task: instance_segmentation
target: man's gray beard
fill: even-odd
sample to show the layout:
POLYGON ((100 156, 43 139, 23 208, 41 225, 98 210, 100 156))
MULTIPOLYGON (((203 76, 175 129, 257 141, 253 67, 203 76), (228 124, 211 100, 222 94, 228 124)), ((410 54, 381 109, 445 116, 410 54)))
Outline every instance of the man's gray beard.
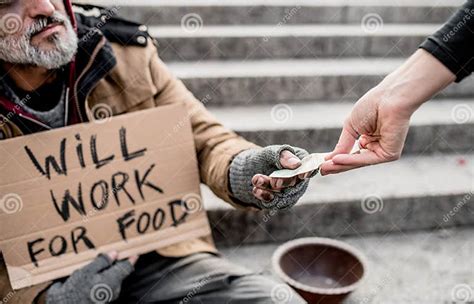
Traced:
POLYGON ((5 62, 27 66, 37 66, 44 67, 48 69, 56 69, 65 65, 71 62, 78 49, 78 37, 69 19, 56 11, 53 16, 54 17, 61 20, 66 29, 65 39, 60 40, 59 36, 54 34, 47 38, 54 44, 56 49, 48 50, 41 50, 41 48, 31 45, 31 33, 26 32, 18 39, 12 35, 5 36, 0 38, 0 60, 5 62))

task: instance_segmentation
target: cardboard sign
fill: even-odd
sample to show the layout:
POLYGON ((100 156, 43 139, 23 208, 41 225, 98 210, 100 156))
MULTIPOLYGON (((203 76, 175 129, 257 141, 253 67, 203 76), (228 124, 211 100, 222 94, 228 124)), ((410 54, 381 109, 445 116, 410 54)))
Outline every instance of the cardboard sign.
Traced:
POLYGON ((0 142, 0 248, 3 253, 12 287, 18 289, 66 276, 94 259, 98 253, 117 249, 120 259, 148 252, 170 245, 210 234, 210 227, 201 203, 199 174, 193 137, 188 115, 183 105, 170 105, 111 118, 103 123, 93 122, 6 140, 0 142))

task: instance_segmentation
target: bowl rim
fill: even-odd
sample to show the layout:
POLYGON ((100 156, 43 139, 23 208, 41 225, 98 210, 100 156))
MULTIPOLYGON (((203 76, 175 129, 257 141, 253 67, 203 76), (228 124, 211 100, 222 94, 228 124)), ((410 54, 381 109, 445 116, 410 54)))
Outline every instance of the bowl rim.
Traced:
POLYGON ((316 237, 307 237, 305 238, 301 238, 289 241, 279 246, 272 256, 272 266, 278 276, 290 285, 303 291, 317 294, 328 295, 338 295, 350 293, 358 287, 365 278, 368 270, 368 264, 366 259, 362 252, 347 243, 341 241, 328 238, 316 237), (310 286, 299 282, 293 279, 282 270, 279 262, 284 253, 286 253, 291 249, 305 245, 314 245, 314 244, 332 247, 345 251, 355 257, 361 264, 363 272, 361 278, 354 283, 347 286, 334 288, 323 288, 310 286))

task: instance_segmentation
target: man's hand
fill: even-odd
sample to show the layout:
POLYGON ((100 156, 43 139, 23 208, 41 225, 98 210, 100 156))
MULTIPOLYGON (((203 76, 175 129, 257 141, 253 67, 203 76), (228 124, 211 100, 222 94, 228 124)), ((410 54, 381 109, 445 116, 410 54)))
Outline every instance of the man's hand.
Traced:
POLYGON ((70 304, 106 302, 110 302, 117 299, 120 293, 122 281, 134 270, 134 265, 138 257, 131 257, 126 260, 116 261, 118 253, 114 251, 106 255, 101 254, 93 261, 89 264, 78 270, 74 271, 66 281, 54 283, 46 292, 46 303, 70 304))
MULTIPOLYGON (((308 173, 302 174, 292 178, 270 178, 269 176, 262 174, 257 174, 253 176, 252 181, 253 188, 252 192, 257 199, 264 201, 270 201, 274 199, 274 193, 278 193, 287 188, 295 186, 299 182, 308 178, 314 173, 309 171, 308 173)), ((287 150, 283 150, 280 154, 279 162, 282 169, 294 169, 298 168, 301 164, 301 160, 295 155, 291 152, 287 150)))
POLYGON ((301 159, 309 154, 304 150, 285 145, 283 146, 270 146, 259 149, 253 149, 244 151, 235 157, 230 168, 230 182, 232 193, 236 198, 245 203, 251 203, 262 209, 270 209, 272 208, 285 209, 292 207, 304 193, 308 185, 308 178, 315 173, 311 172, 291 178, 271 178, 267 176, 276 170, 283 169, 297 169, 301 164, 301 159))

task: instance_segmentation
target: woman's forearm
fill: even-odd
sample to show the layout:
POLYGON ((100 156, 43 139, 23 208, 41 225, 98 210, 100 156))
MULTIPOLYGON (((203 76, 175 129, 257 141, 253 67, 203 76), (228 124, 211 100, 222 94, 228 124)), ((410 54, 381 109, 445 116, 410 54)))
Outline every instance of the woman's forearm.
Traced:
POLYGON ((384 79, 375 89, 384 100, 398 103, 397 107, 405 115, 410 115, 422 104, 454 81, 459 82, 474 71, 474 30, 474 0, 468 0, 439 30, 425 40, 417 51, 399 68, 384 79))
POLYGON ((384 101, 397 103, 397 108, 405 114, 411 116, 416 109, 451 83, 455 81, 456 78, 454 74, 432 55, 423 49, 419 49, 401 66, 385 78, 375 89, 380 92, 382 100, 384 101))

